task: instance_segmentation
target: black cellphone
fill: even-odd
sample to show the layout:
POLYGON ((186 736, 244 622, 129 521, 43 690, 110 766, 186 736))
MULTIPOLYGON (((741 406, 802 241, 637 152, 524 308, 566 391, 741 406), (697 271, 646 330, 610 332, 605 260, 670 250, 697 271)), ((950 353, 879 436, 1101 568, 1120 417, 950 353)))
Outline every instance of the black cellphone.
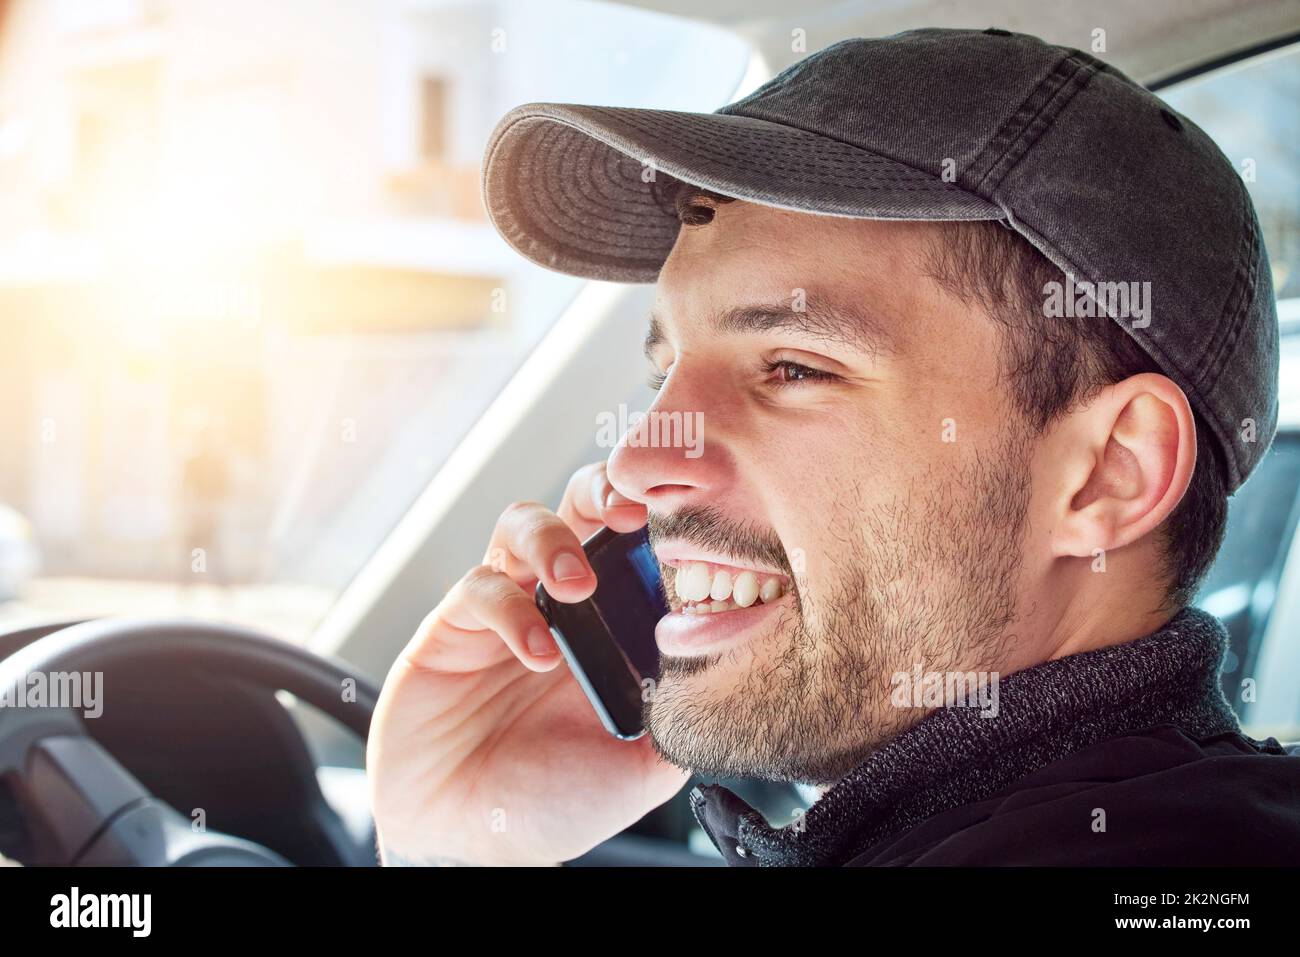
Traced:
POLYGON ((554 600, 539 581, 534 598, 572 671, 606 729, 619 739, 634 740, 644 734, 643 703, 659 677, 659 656, 654 627, 668 612, 659 566, 644 529, 630 533, 618 533, 603 527, 582 545, 597 578, 597 588, 590 598, 578 603, 565 603, 554 600))

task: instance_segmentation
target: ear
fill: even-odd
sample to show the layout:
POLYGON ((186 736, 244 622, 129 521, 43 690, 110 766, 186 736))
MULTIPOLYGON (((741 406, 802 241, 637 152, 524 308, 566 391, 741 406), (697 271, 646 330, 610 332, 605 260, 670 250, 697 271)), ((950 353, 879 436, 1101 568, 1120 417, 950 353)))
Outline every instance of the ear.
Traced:
POLYGON ((1116 550, 1140 539, 1161 524, 1178 505, 1190 481, 1196 461, 1196 430, 1191 408, 1182 390, 1170 378, 1154 373, 1142 373, 1102 390, 1090 404, 1068 415, 1062 437, 1064 454, 1058 461, 1061 493, 1054 505, 1053 553, 1062 556, 1093 557, 1096 549, 1116 550))

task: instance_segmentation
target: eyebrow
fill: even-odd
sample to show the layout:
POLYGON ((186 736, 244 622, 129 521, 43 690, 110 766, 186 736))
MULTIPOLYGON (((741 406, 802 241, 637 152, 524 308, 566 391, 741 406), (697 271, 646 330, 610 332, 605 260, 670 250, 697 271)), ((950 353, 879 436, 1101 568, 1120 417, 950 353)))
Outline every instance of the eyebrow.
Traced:
MULTIPOLYGON (((766 332, 784 332, 844 346, 871 355, 886 354, 892 351, 891 339, 881 326, 858 310, 846 311, 836 307, 825 300, 808 297, 802 310, 795 309, 792 303, 784 302, 747 304, 731 307, 712 317, 711 328, 717 334, 754 334, 766 332)), ((652 312, 643 351, 650 359, 655 348, 665 341, 662 319, 652 312)))

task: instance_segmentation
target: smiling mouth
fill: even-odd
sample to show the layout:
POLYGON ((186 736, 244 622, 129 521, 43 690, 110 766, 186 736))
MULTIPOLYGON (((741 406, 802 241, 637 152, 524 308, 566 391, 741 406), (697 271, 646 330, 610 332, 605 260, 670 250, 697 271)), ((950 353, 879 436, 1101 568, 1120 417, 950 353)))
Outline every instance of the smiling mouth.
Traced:
POLYGON ((785 577, 765 572, 699 561, 682 561, 669 564, 674 570, 670 606, 673 613, 692 615, 707 615, 740 610, 755 606, 775 603, 787 594, 789 585, 785 577))

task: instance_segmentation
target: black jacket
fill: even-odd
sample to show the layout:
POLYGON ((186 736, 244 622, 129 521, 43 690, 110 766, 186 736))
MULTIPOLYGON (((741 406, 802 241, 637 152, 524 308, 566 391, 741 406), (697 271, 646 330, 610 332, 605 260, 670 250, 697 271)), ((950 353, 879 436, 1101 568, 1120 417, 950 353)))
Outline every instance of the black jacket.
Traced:
POLYGON ((973 708, 941 708, 878 750, 791 823, 776 829, 735 793, 719 785, 696 787, 691 794, 694 815, 730 866, 1077 865, 1300 865, 1300 745, 1281 746, 1273 737, 1260 742, 1244 735, 1222 692, 1219 675, 1228 635, 1216 618, 1187 608, 1160 630, 1137 641, 1045 662, 1001 679, 996 717, 986 717, 973 708))

